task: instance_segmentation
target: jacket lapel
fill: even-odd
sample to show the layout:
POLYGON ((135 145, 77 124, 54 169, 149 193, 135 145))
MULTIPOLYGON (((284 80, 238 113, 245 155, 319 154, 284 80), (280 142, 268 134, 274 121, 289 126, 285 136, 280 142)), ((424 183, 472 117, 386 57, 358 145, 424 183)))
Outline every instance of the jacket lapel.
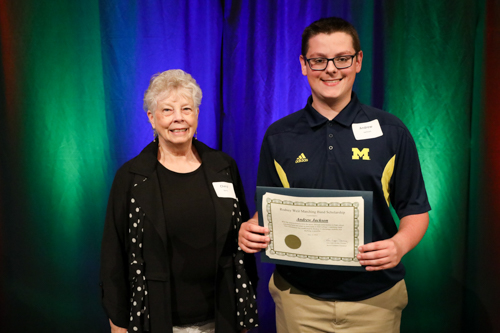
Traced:
POLYGON ((166 248, 167 241, 166 238, 166 229, 165 218, 163 209, 161 191, 159 185, 158 177, 156 171, 155 171, 144 181, 132 190, 132 194, 158 233, 166 248))
POLYGON ((232 215, 234 207, 234 199, 228 198, 220 198, 215 191, 213 184, 215 182, 225 182, 232 183, 232 179, 229 171, 230 164, 226 159, 222 158, 220 152, 211 149, 199 141, 194 141, 195 146, 201 158, 204 165, 204 170, 212 201, 215 209, 216 219, 216 257, 218 261, 220 258, 227 240, 228 233, 232 231, 232 224, 227 221, 232 221, 232 215))
POLYGON ((130 168, 130 172, 135 173, 134 186, 132 190, 132 195, 146 215, 149 221, 151 222, 161 238, 165 247, 167 243, 166 236, 166 231, 165 218, 163 209, 161 192, 156 168, 157 164, 157 160, 158 142, 153 142, 147 145, 134 161, 130 168))

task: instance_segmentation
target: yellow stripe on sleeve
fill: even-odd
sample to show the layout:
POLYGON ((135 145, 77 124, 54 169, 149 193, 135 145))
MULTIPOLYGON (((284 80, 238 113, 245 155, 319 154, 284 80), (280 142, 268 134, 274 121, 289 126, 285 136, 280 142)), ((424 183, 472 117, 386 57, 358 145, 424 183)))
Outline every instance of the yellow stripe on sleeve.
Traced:
POLYGON ((390 192, 389 183, 392 177, 394 169, 396 155, 394 155, 388 162, 385 167, 381 179, 382 187, 387 204, 390 206, 390 192))
POLYGON ((275 159, 274 161, 275 167, 279 177, 281 181, 284 188, 290 188, 288 180, 286 174, 283 169, 280 165, 275 159))

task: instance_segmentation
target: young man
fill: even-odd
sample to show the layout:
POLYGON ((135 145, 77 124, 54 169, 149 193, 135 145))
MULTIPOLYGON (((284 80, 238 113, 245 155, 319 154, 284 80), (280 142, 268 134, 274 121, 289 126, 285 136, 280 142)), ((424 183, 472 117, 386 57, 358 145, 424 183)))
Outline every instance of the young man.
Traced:
MULTIPOLYGON (((367 272, 311 269, 278 264, 269 284, 270 291, 276 304, 277 333, 312 332, 372 332, 399 332, 401 313, 407 303, 407 293, 404 279, 405 271, 400 259, 419 243, 427 228, 429 205, 414 141, 405 125, 396 117, 386 112, 360 103, 352 89, 356 74, 361 71, 363 57, 357 32, 351 24, 340 18, 319 19, 303 31, 300 61, 303 75, 307 76, 312 91, 305 108, 279 120, 269 127, 262 143, 257 184, 264 186, 373 191, 373 242, 359 247, 358 259, 367 272), (399 231, 388 209, 391 203, 400 218, 399 231)), ((269 244, 268 229, 259 226, 255 216, 241 226, 238 245, 247 253, 256 253, 269 244)))

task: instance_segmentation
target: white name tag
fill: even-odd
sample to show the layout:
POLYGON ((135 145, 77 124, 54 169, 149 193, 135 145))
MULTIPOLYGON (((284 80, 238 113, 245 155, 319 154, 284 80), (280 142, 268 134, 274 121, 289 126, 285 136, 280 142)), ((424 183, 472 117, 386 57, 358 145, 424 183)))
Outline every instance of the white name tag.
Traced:
POLYGON ((353 123, 352 126, 353 133, 356 140, 363 140, 375 138, 379 137, 383 135, 378 119, 369 122, 363 123, 353 123))
POLYGON ((213 182, 214 189, 218 197, 223 198, 231 198, 236 199, 236 196, 234 190, 233 184, 228 182, 213 182))

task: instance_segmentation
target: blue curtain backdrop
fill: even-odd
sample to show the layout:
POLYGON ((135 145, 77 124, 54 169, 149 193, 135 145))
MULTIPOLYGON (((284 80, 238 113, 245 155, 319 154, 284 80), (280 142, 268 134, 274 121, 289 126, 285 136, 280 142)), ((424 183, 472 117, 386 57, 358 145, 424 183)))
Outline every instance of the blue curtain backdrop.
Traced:
MULTIPOLYGON (((84 3, 69 0, 0 1, 0 90, 0 169, 2 176, 0 184, 0 332, 110 332, 101 306, 98 283, 100 241, 108 192, 116 169, 141 151, 154 137, 141 103, 151 75, 176 67, 191 73, 203 89, 198 138, 212 147, 221 149, 236 158, 243 180, 250 209, 254 210, 255 181, 261 141, 269 124, 303 107, 311 90, 301 73, 299 59, 302 30, 314 20, 329 16, 340 16, 352 22, 358 30, 364 55, 363 66, 354 87, 361 101, 394 113, 404 120, 415 138, 433 210, 429 230, 421 244, 404 258, 410 302, 403 314, 402 332, 500 332, 500 319, 495 310, 500 296, 499 277, 500 253, 492 239, 500 237, 490 202, 499 201, 499 164, 490 163, 491 156, 499 160, 500 149, 494 138, 495 127, 484 123, 497 111, 494 92, 483 96, 485 82, 496 82, 500 68, 494 60, 498 39, 490 36, 500 30, 500 6, 498 0, 333 0, 184 0, 89 0, 84 3)), ((260 333, 274 333, 274 305, 266 288, 273 266, 259 263, 258 303, 261 322, 260 333)))
POLYGON ((115 156, 119 164, 137 155, 148 142, 152 140, 153 134, 145 112, 141 112, 143 94, 147 88, 152 75, 170 69, 182 69, 191 74, 201 86, 203 96, 199 122, 198 137, 211 147, 220 147, 221 133, 220 129, 221 97, 221 54, 223 21, 221 5, 217 2, 209 1, 149 1, 141 3, 136 1, 108 0, 100 2, 100 16, 103 72, 108 129, 113 134, 109 136, 116 141, 110 144, 116 149, 115 156))

